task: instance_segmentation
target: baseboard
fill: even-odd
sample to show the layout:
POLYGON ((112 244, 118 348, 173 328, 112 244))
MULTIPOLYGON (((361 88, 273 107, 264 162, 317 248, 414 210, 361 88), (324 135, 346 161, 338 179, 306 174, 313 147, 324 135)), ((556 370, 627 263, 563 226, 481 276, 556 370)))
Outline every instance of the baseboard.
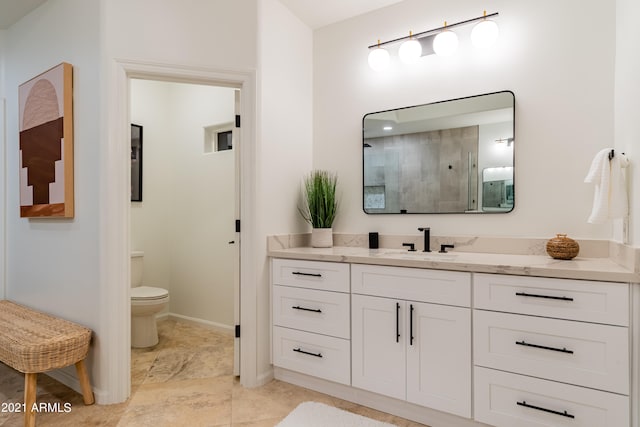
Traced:
POLYGON ((349 386, 332 382, 281 368, 274 367, 274 375, 276 379, 323 393, 407 419, 434 427, 489 427, 485 424, 476 422, 470 419, 465 418, 424 407, 349 386))
POLYGON ((264 385, 268 383, 274 379, 274 371, 275 370, 271 369, 267 371, 262 373, 257 376, 257 382, 256 386, 260 386, 264 385))
MULTIPOLYGON (((82 394, 82 389, 75 373, 75 369, 74 365, 69 367, 47 372, 44 374, 65 385, 80 394, 82 394)), ((107 404, 107 393, 103 390, 92 387, 93 392, 96 404, 107 404)))
POLYGON ((214 330, 221 333, 230 335, 234 336, 234 326, 226 325, 206 320, 195 318, 174 313, 165 313, 158 316, 157 317, 158 320, 166 319, 173 320, 177 322, 199 326, 214 330))

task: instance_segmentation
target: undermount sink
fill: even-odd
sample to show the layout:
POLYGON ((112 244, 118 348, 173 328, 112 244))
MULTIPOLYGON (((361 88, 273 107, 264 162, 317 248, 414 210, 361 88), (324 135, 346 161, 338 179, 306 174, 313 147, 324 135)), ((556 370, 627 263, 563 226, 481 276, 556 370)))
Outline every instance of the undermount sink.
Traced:
POLYGON ((382 256, 388 256, 388 257, 405 259, 418 260, 432 261, 436 262, 441 261, 452 261, 456 259, 458 255, 454 253, 426 252, 419 251, 395 250, 391 250, 383 252, 382 256))

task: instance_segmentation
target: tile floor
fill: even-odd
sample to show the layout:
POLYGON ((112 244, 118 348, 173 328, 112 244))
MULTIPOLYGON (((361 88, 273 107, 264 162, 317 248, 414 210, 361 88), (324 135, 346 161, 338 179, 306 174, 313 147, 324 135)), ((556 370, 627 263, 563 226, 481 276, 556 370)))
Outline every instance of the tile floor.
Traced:
MULTIPOLYGON (((128 426, 177 427, 183 426, 230 427, 270 427, 275 425, 300 403, 307 401, 317 401, 402 427, 417 427, 423 425, 326 395, 275 380, 262 387, 251 389, 243 388, 232 374, 233 338, 202 327, 166 320, 159 322, 160 343, 151 349, 132 349, 132 397, 122 404, 83 406, 81 395, 45 375, 39 375, 37 401, 63 405, 68 402, 72 405, 69 413, 44 412, 37 415, 37 426, 83 427, 87 426, 124 427, 128 426)), ((22 402, 24 386, 22 375, 0 363, 0 403, 22 402)), ((23 421, 22 414, 0 412, 0 427, 20 427, 23 421)))

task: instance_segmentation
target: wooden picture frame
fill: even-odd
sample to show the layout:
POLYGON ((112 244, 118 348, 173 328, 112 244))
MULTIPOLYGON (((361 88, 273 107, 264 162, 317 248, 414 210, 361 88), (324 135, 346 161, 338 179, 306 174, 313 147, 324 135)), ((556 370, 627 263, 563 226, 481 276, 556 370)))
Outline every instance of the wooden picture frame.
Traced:
POLYGON ((142 177, 143 155, 143 127, 140 125, 131 124, 131 201, 142 202, 142 177))
POLYGON ((19 107, 20 217, 43 217, 74 218, 74 156, 73 133, 73 95, 72 64, 62 63, 20 85, 18 89, 19 107))

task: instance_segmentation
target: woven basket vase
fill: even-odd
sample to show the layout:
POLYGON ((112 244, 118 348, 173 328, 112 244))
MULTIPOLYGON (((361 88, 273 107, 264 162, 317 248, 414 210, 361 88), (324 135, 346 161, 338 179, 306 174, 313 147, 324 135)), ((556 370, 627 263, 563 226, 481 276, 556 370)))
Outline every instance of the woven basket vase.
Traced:
POLYGON ((579 244, 575 240, 568 238, 566 234, 557 234, 556 237, 550 239, 546 244, 546 251, 551 257, 555 259, 570 260, 577 256, 579 252, 579 244))

